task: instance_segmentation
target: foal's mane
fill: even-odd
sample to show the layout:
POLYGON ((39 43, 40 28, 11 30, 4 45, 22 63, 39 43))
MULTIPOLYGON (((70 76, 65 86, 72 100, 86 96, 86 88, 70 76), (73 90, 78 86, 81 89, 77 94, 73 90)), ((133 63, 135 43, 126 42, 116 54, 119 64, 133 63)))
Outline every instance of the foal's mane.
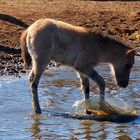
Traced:
POLYGON ((117 37, 114 37, 104 32, 97 32, 93 31, 95 32, 89 32, 89 36, 91 36, 95 39, 96 39, 105 44, 110 43, 114 43, 119 46, 123 47, 129 50, 131 50, 135 48, 127 42, 117 37))

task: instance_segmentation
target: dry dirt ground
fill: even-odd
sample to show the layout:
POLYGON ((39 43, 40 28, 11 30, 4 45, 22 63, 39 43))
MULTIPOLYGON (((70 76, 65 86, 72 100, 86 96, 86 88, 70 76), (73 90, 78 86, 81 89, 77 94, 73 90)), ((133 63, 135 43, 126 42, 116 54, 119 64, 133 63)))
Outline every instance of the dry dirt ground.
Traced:
MULTIPOLYGON (((105 2, 89 1, 71 0, 73 1, 65 0, 35 0, 37 1, 29 0, 0 0, 0 14, 5 14, 10 15, 16 18, 21 20, 29 25, 38 19, 47 17, 64 21, 72 24, 77 25, 88 28, 90 30, 100 31, 104 31, 111 35, 115 36, 119 38, 128 42, 136 47, 140 47, 140 2, 105 2)), ((24 28, 7 22, 0 19, 0 75, 17 75, 21 72, 25 72, 22 66, 22 61, 20 55, 19 45, 19 41, 20 35, 24 28), (8 49, 13 48, 15 49, 8 49)))

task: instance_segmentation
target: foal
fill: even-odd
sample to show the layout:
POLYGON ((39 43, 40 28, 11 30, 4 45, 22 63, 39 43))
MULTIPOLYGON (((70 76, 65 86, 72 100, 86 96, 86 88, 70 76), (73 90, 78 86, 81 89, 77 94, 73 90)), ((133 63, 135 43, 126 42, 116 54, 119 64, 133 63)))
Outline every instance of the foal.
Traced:
POLYGON ((22 34, 20 43, 21 43, 22 56, 24 63, 25 67, 29 67, 32 60, 32 69, 29 76, 30 86, 31 91, 33 100, 32 104, 33 106, 34 112, 40 114, 41 110, 38 99, 38 94, 37 90, 40 78, 46 67, 52 59, 63 64, 68 65, 72 67, 79 73, 80 77, 85 100, 89 98, 89 78, 96 82, 99 88, 100 92, 100 99, 104 101, 105 95, 104 96, 105 88, 105 82, 103 78, 94 70, 94 66, 100 63, 110 63, 113 67, 117 83, 121 87, 127 87, 129 81, 129 77, 131 69, 134 63, 135 50, 131 47, 130 47, 119 41, 109 36, 102 33, 91 32, 81 27, 71 25, 64 22, 46 18, 47 19, 42 19, 38 20, 26 29, 22 34))

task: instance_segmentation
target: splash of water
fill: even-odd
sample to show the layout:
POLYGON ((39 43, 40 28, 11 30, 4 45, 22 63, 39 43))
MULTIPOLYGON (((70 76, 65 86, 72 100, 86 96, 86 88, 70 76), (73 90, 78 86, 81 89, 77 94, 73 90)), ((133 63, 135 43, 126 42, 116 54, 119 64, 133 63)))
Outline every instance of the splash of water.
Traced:
POLYGON ((91 114, 102 116, 102 115, 119 114, 127 114, 136 115, 136 110, 135 112, 133 104, 128 100, 119 98, 120 97, 114 98, 106 98, 106 101, 103 101, 102 106, 101 108, 100 105, 100 97, 96 95, 91 98, 93 99, 83 100, 79 100, 74 103, 73 107, 76 111, 80 112, 79 111, 87 110, 91 112, 93 113, 91 114))

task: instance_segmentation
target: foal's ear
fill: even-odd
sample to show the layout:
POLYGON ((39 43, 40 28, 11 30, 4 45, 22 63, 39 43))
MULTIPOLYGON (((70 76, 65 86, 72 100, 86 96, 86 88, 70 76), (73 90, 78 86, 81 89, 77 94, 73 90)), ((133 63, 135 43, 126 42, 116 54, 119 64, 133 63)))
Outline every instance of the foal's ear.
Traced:
POLYGON ((137 47, 137 48, 130 50, 127 52, 127 56, 135 55, 136 56, 140 56, 140 47, 137 47))
POLYGON ((140 56, 140 47, 137 47, 136 50, 135 56, 136 54, 136 56, 140 56))
POLYGON ((127 53, 127 57, 131 56, 135 56, 136 54, 136 50, 134 49, 130 50, 128 50, 127 53))
POLYGON ((136 52, 135 54, 136 56, 140 56, 140 52, 136 52))

